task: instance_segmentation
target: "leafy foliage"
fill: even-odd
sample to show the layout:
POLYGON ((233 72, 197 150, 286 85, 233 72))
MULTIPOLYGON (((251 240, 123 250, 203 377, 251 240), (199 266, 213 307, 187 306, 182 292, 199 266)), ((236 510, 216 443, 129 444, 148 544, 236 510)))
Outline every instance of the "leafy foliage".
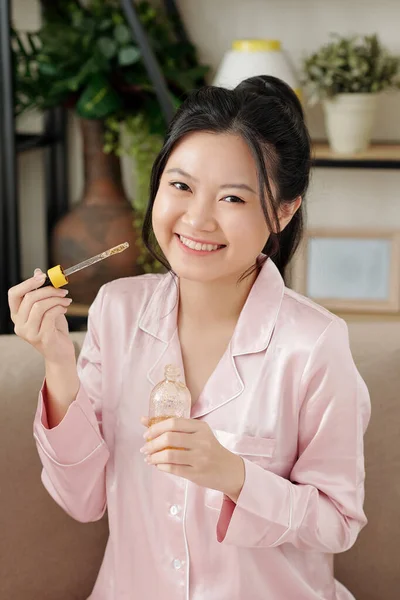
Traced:
POLYGON ((400 88, 400 57, 392 55, 381 44, 377 35, 343 37, 337 34, 332 34, 332 41, 324 45, 316 52, 307 57, 304 61, 304 77, 303 82, 309 91, 311 104, 324 98, 329 98, 342 93, 374 93, 393 88, 400 88))
MULTIPOLYGON (((42 27, 35 33, 12 32, 16 66, 16 113, 19 114, 31 108, 44 110, 62 105, 74 107, 80 117, 92 119, 105 119, 111 116, 123 118, 128 114, 144 114, 153 132, 163 134, 164 124, 153 86, 148 75, 138 46, 120 8, 118 0, 90 0, 84 3, 77 0, 42 0, 44 18, 42 27)), ((193 45, 177 38, 175 25, 160 7, 156 9, 147 1, 141 1, 135 5, 139 16, 176 104, 189 91, 202 85, 208 68, 198 63, 193 45)))

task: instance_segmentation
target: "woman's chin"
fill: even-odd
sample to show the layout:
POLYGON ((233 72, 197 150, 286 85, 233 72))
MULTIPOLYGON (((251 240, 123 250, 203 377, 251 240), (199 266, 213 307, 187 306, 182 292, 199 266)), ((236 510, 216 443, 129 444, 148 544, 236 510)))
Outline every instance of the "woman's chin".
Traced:
POLYGON ((207 283, 215 280, 221 278, 221 274, 215 273, 211 270, 204 267, 195 267, 187 265, 182 265, 181 261, 174 261, 171 265, 173 271, 179 278, 195 282, 203 283, 207 283))
POLYGON ((234 271, 232 272, 223 267, 223 265, 213 265, 189 264, 179 260, 171 260, 170 264, 173 272, 182 280, 206 284, 214 283, 218 282, 223 283, 231 282, 235 283, 239 280, 243 271, 234 271))

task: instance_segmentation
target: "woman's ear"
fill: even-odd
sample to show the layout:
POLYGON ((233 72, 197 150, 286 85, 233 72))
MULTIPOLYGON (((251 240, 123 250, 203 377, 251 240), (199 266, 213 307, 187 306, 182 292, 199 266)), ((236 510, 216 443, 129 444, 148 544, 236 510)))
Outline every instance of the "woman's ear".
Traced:
POLYGON ((280 230, 283 231, 287 225, 288 225, 295 214, 300 207, 302 203, 302 196, 298 196, 293 202, 287 202, 282 204, 279 209, 278 214, 280 226, 280 230))

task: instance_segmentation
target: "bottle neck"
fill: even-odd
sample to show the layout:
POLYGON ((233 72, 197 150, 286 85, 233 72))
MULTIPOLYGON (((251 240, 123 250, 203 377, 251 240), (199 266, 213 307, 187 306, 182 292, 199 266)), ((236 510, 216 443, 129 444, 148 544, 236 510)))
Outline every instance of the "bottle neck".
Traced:
POLYGON ((173 365, 166 365, 164 375, 166 380, 172 383, 177 383, 177 381, 180 375, 180 370, 177 366, 173 365))

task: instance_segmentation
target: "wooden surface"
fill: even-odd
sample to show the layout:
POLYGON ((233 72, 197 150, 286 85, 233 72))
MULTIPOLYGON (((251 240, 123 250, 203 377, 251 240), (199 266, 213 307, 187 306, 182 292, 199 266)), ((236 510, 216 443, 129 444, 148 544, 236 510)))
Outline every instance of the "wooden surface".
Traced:
POLYGON ((350 313, 335 311, 335 314, 343 319, 347 322, 400 322, 400 313, 393 314, 381 313, 377 313, 373 314, 369 313, 350 313))
POLYGON ((338 154, 333 152, 327 143, 319 142, 313 142, 313 152, 316 159, 321 159, 338 160, 349 159, 371 161, 371 160, 382 161, 400 161, 400 144, 373 144, 364 152, 352 155, 346 154, 338 154))
POLYGON ((85 305, 74 303, 74 301, 68 309, 67 314, 71 316, 87 316, 89 307, 85 305))

